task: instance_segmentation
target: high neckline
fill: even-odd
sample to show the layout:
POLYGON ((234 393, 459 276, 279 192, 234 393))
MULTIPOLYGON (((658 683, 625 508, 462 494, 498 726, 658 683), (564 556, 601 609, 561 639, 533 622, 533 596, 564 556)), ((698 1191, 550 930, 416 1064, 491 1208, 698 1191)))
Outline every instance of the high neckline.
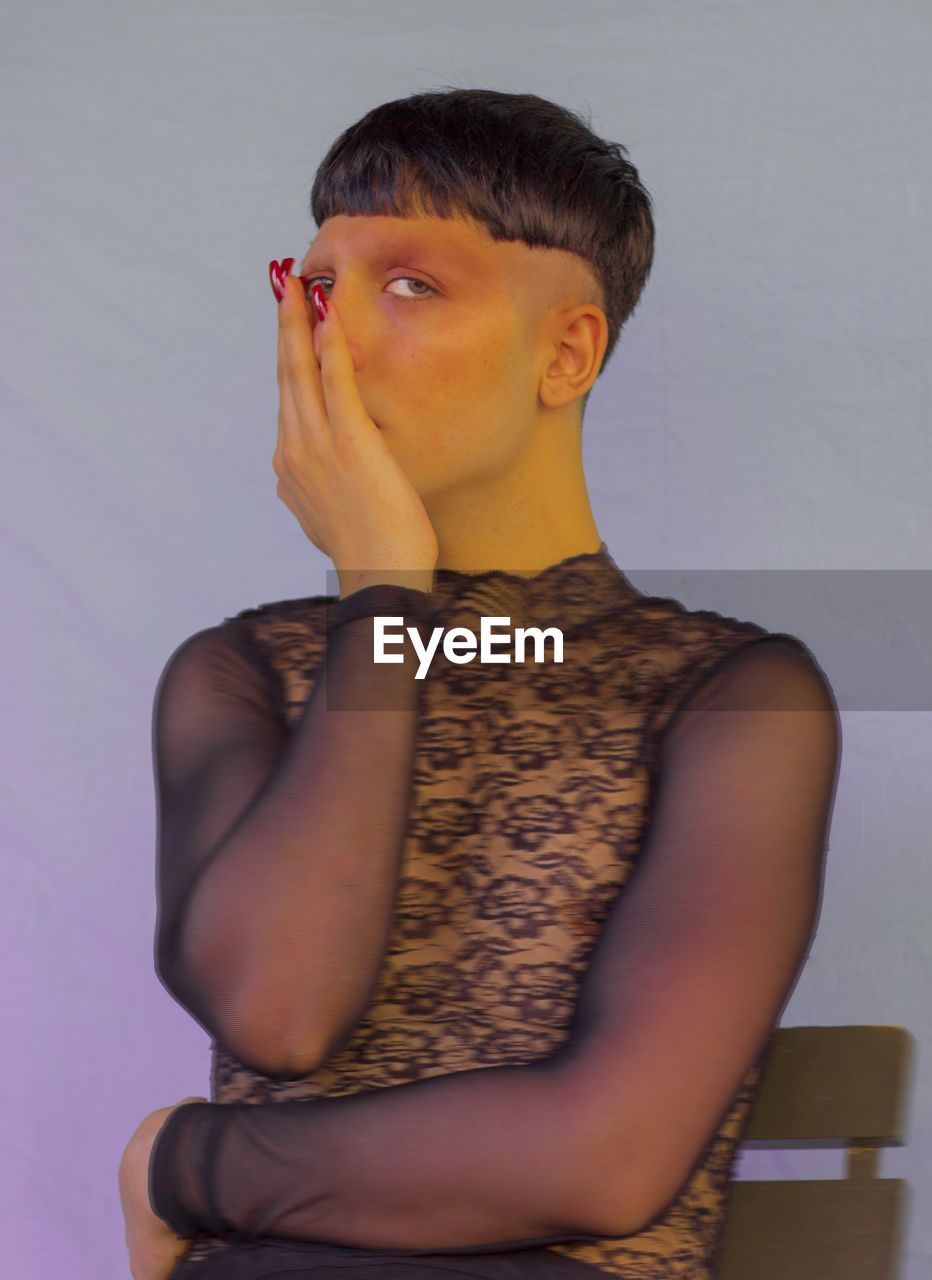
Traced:
POLYGON ((457 583, 467 583, 489 578, 512 580, 522 583, 535 582, 545 576, 560 572, 570 566, 577 564, 584 568, 590 562, 603 562, 610 558, 607 546, 603 539, 597 551, 589 552, 575 553, 547 566, 533 574, 519 574, 508 570, 494 569, 477 571, 459 570, 447 567, 438 567, 435 571, 435 582, 444 579, 457 583))
POLYGON ((529 576, 498 568, 473 572, 438 566, 434 576, 435 612, 447 616, 454 614, 510 615, 514 624, 554 625, 562 628, 578 624, 642 596, 617 566, 604 540, 596 551, 571 554, 529 576))

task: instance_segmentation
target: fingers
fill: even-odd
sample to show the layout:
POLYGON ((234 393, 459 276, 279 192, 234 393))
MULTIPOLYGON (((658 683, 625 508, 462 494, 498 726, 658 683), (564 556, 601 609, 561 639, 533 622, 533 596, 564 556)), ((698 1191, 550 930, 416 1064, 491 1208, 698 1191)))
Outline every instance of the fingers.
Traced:
POLYGON ((338 311, 331 301, 325 320, 312 319, 301 281, 284 274, 281 283, 286 295, 279 304, 278 363, 277 373, 280 396, 278 444, 272 465, 281 483, 279 494, 285 501, 282 491, 311 465, 315 470, 337 441, 351 442, 354 432, 378 432, 361 399, 351 355, 338 311), (315 351, 315 334, 320 354, 319 365, 315 351))
POLYGON ((321 384, 321 370, 318 366, 314 350, 312 329, 300 282, 289 275, 281 278, 286 297, 279 305, 279 336, 281 349, 282 381, 289 391, 296 422, 303 425, 312 438, 325 433, 327 422, 325 396, 321 384))
POLYGON ((320 348, 320 381, 327 418, 334 435, 362 429, 362 423, 370 423, 370 429, 375 429, 362 401, 357 382, 353 362, 340 315, 332 300, 328 300, 328 307, 326 319, 318 322, 317 329, 320 348))
POLYGON ((286 370, 284 340, 284 328, 280 322, 278 333, 278 384, 280 398, 277 445, 273 461, 274 470, 280 478, 284 478, 289 461, 293 466, 295 459, 295 451, 301 435, 300 423, 291 388, 291 381, 286 370))
MULTIPOLYGON (((273 470, 279 478, 279 495, 290 506, 281 491, 301 468, 309 446, 321 443, 327 426, 318 366, 313 347, 313 334, 306 304, 301 309, 303 313, 296 322, 285 301, 279 304, 277 375, 280 397, 277 446, 273 458, 273 470), (305 344, 304 376, 295 377, 293 366, 293 350, 296 345, 294 329, 298 328, 297 345, 305 344), (307 391, 303 398, 305 412, 299 413, 294 389, 297 382, 304 386, 307 391), (313 409, 306 409, 309 402, 313 409)), ((288 290, 287 275, 282 285, 288 290)))
POLYGON ((286 414, 292 411, 286 399, 291 394, 287 390, 286 380, 284 370, 284 356, 281 324, 279 324, 278 335, 277 379, 279 391, 279 408, 277 424, 277 441, 272 460, 273 469, 280 482, 285 475, 284 466, 284 446, 286 435, 286 428, 285 424, 286 414))

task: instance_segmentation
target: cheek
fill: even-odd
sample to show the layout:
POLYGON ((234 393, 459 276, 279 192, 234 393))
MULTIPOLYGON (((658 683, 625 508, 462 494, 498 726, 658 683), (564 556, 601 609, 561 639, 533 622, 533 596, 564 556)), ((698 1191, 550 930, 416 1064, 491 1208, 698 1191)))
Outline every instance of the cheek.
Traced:
POLYGON ((465 422, 475 415, 476 397, 481 390, 483 379, 477 372, 476 363, 470 352, 458 348, 446 339, 442 344, 419 343, 396 353, 391 366, 386 372, 386 380, 393 388, 392 400, 397 412, 408 419, 402 430, 411 445, 423 450, 441 443, 449 434, 449 427, 456 422, 465 422))
POLYGON ((495 470, 519 448, 520 422, 528 413, 526 389, 521 387, 517 372, 526 366, 529 355, 511 330, 491 336, 472 327, 455 335, 444 333, 442 342, 414 342, 397 351, 386 376, 395 389, 393 401, 404 421, 398 423, 396 440, 408 459, 438 472, 495 470))
POLYGON ((476 329, 482 320, 477 316, 473 326, 454 335, 445 334, 443 342, 422 350, 418 356, 414 390, 422 392, 422 399, 445 409, 451 416, 475 418, 499 406, 509 406, 517 387, 516 374, 528 357, 509 331, 492 334, 476 329))

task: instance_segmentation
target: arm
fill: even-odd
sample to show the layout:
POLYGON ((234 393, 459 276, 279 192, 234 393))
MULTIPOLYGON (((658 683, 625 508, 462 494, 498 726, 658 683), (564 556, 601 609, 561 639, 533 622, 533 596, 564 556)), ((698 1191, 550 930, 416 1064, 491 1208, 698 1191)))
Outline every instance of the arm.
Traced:
POLYGON ((605 1123, 594 1161, 604 1223, 612 1223, 612 1203, 624 1205, 641 1231, 674 1200, 722 1120, 748 1070, 762 1059, 802 970, 815 937, 841 751, 840 721, 831 687, 803 645, 767 638, 731 655, 713 678, 693 694, 663 739, 655 806, 648 825, 644 855, 595 948, 581 993, 571 1040, 581 1083, 601 1102, 605 1123))
POLYGON ((331 606, 325 658, 310 698, 290 741, 276 716, 260 674, 225 626, 198 633, 174 653, 157 693, 154 736, 159 816, 157 970, 165 985, 210 1033, 255 1071, 283 1077, 305 1074, 326 1058, 357 1023, 378 973, 390 927, 409 798, 419 684, 413 654, 399 665, 372 662, 372 614, 404 615, 408 623, 424 618, 431 594, 387 582, 357 590, 331 606))
POLYGON ((150 1162, 150 1199, 154 1212, 182 1238, 204 1232, 231 1240, 273 1236, 365 1247, 435 1250, 461 1246, 505 1247, 581 1237, 586 1231, 584 1163, 577 1126, 567 1108, 567 1088, 548 1060, 539 1063, 462 1071, 344 1097, 266 1104, 190 1104, 177 1109, 157 1137, 150 1162))
POLYGON ((346 1097, 260 1106, 197 1104, 177 1108, 157 1140, 149 1170, 152 1208, 180 1234, 199 1230, 236 1239, 269 1235, 364 1247, 454 1251, 522 1246, 631 1233, 674 1196, 769 1037, 797 977, 813 936, 838 760, 838 719, 824 677, 802 652, 775 642, 741 651, 688 706, 665 738, 657 805, 638 866, 603 927, 583 982, 569 1039, 553 1057, 532 1064, 460 1072, 346 1097))

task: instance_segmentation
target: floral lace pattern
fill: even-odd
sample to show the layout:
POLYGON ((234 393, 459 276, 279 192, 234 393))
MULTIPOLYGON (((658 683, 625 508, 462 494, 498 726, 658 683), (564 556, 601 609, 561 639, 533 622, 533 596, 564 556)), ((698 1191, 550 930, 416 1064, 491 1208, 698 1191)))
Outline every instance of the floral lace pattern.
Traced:
MULTIPOLYGON (((477 627, 480 615, 510 616, 513 625, 559 626, 564 632, 564 664, 457 665, 436 658, 424 683, 407 830, 394 923, 376 989, 352 1036, 334 1056, 304 1079, 283 1081, 259 1076, 213 1042, 210 1101, 264 1104, 351 1094, 475 1067, 530 1062, 550 1055, 567 1040, 579 984, 599 930, 638 862, 648 814, 659 741, 678 703, 726 654, 769 633, 760 626, 639 592, 618 569, 603 542, 598 552, 572 556, 530 578, 498 571, 474 575, 442 568, 436 575, 435 625, 477 627)), ((627 1280, 711 1280, 736 1149, 762 1071, 763 1057, 751 1068, 676 1198, 646 1229, 634 1235, 551 1245, 549 1249, 627 1280)), ((244 644, 273 687, 282 721, 291 730, 300 717, 324 655, 326 609, 335 597, 315 596, 246 609, 225 622, 242 630, 244 644)), ((227 1246, 222 1240, 200 1238, 185 1261, 191 1264, 227 1246)))

